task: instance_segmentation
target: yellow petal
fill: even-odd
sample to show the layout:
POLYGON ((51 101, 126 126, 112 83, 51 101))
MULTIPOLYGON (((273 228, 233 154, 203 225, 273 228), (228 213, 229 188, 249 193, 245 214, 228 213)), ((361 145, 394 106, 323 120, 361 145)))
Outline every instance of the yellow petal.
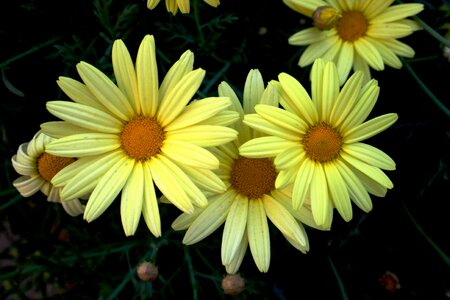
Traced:
POLYGON ((138 226, 142 210, 144 194, 144 177, 142 164, 140 162, 136 162, 123 188, 121 200, 120 205, 120 212, 122 224, 124 231, 126 236, 130 236, 134 235, 138 226))
POLYGON ((222 238, 221 255, 222 260, 222 264, 226 265, 230 264, 238 249, 245 231, 246 231, 247 220, 248 212, 248 198, 238 193, 230 208, 225 224, 222 238))
POLYGON ((268 225, 265 211, 264 206, 261 199, 254 199, 249 202, 248 220, 247 231, 249 242, 251 252, 254 260, 260 272, 267 272, 269 268, 270 262, 270 238, 268 225))

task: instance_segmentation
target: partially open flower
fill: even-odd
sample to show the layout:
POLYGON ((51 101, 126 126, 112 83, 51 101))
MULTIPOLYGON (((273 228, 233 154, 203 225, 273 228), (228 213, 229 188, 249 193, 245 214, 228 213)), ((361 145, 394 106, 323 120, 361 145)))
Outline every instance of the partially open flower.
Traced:
POLYGON ((314 22, 315 27, 321 30, 328 30, 334 28, 337 22, 342 16, 339 11, 338 11, 334 8, 330 6, 319 6, 314 12, 312 17, 314 22))

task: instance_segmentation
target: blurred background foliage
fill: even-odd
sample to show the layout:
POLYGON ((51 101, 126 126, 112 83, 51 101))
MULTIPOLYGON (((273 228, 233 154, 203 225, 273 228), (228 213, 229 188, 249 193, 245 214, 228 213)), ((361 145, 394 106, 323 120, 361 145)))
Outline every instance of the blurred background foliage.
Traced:
MULTIPOLYGON (((78 78, 75 66, 81 60, 91 63, 112 77, 111 49, 114 39, 123 39, 134 59, 144 34, 155 35, 160 79, 185 50, 189 49, 195 53, 195 66, 206 70, 206 77, 198 93, 199 97, 217 95, 217 85, 225 80, 241 95, 249 69, 260 69, 266 83, 282 71, 297 77, 309 91, 309 68, 299 68, 297 63, 303 48, 288 45, 287 38, 312 22, 291 10, 279 0, 223 0, 217 9, 197 0, 191 1, 191 13, 172 15, 166 11, 163 1, 151 12, 143 0, 81 0, 75 1, 37 0, 2 1, 0 13, 0 152, 0 298, 5 299, 135 299, 227 299, 220 286, 225 272, 220 260, 221 228, 205 240, 189 247, 180 244, 184 233, 171 230, 170 225, 179 212, 162 203, 161 210, 163 237, 155 239, 142 221, 135 236, 126 238, 121 227, 118 200, 97 220, 89 224, 80 217, 68 217, 60 205, 47 202, 42 193, 23 199, 10 183, 18 177, 11 165, 11 158, 21 143, 29 141, 42 123, 53 119, 44 107, 46 101, 66 98, 55 83, 59 75, 78 78), (153 282, 141 282, 136 275, 136 265, 143 260, 153 261, 159 268, 159 277, 153 282)), ((418 31, 401 40, 415 48, 416 58, 403 60, 405 66, 399 70, 388 68, 382 72, 372 72, 381 87, 380 96, 371 116, 392 112, 399 114, 399 120, 390 128, 368 142, 389 154, 397 162, 397 170, 388 173, 395 186, 384 198, 373 197, 374 210, 366 215, 355 207, 353 220, 347 223, 336 215, 331 232, 308 231, 310 250, 306 256, 291 247, 278 231, 271 227, 271 264, 268 274, 259 273, 248 250, 240 271, 246 282, 246 290, 236 299, 450 299, 449 146, 449 116, 450 57, 445 55, 444 43, 450 29, 449 1, 445 0, 421 1, 426 9, 417 16, 431 29, 418 31)))

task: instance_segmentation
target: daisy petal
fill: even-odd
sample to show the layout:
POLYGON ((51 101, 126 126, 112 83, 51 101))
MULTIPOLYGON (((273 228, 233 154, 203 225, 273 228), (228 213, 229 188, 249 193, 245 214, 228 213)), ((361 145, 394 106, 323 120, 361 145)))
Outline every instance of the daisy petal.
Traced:
POLYGON ((173 131, 166 131, 166 140, 172 140, 188 142, 195 145, 203 147, 209 147, 218 146, 232 141, 237 138, 238 134, 236 130, 224 126, 204 125, 194 125, 181 129, 173 131))
MULTIPOLYGON (((304 67, 309 65, 313 63, 316 59, 322 57, 326 52, 335 47, 338 47, 339 43, 339 38, 337 34, 333 34, 315 43, 309 45, 302 54, 298 63, 300 67, 304 67)), ((330 30, 330 32, 335 32, 335 30, 330 30)))
POLYGON ((144 176, 142 164, 140 162, 136 162, 124 186, 122 191, 122 195, 120 205, 120 212, 122 224, 124 231, 126 236, 130 236, 134 235, 138 226, 142 210, 144 194, 144 176))
POLYGON ((150 166, 147 162, 143 164, 144 190, 144 196, 143 200, 142 213, 147 226, 151 232, 155 237, 161 237, 161 224, 158 204, 155 190, 151 174, 151 170, 150 166))
POLYGON ((382 151, 370 145, 363 143, 351 143, 353 144, 344 145, 343 150, 350 155, 375 167, 387 170, 395 170, 396 166, 394 161, 386 154, 382 151))
POLYGON ((81 157, 95 155, 104 153, 118 149, 121 145, 118 136, 113 134, 99 133, 86 133, 84 134, 76 134, 58 139, 46 145, 46 152, 57 156, 66 157, 81 157))
POLYGON ((225 266, 227 274, 235 274, 238 272, 248 247, 248 236, 246 231, 245 231, 241 241, 237 250, 230 263, 231 264, 225 265, 225 266))
POLYGON ((346 132, 343 136, 344 142, 347 144, 355 143, 369 138, 383 131, 391 126, 398 119, 398 115, 394 113, 390 113, 388 114, 382 115, 372 119, 354 127, 346 132))
POLYGON ((209 235, 222 225, 226 218, 229 210, 234 200, 236 195, 233 190, 229 190, 224 193, 211 197, 210 203, 200 215, 196 219, 191 225, 187 231, 183 239, 183 244, 190 245, 196 243, 203 239, 209 235))
POLYGON ((87 133, 92 132, 92 130, 91 130, 74 125, 64 121, 49 121, 51 122, 46 122, 41 124, 40 127, 43 133, 54 138, 61 138, 69 135, 87 133))
POLYGON ((298 164, 300 164, 304 157, 305 157, 305 153, 299 146, 295 146, 285 149, 284 151, 277 155, 274 161, 274 166, 275 164, 276 168, 281 170, 291 168, 298 164))
POLYGON ((381 23, 386 23, 400 20, 417 14, 423 10, 424 8, 423 4, 415 3, 409 3, 405 4, 394 5, 389 7, 383 12, 370 20, 370 24, 381 23))
POLYGON ((183 164, 179 166, 186 174, 200 189, 204 191, 208 191, 216 193, 221 193, 225 191, 226 187, 222 180, 212 171, 207 169, 191 167, 183 164))
POLYGON ((254 108, 256 104, 258 104, 260 100, 264 90, 264 84, 262 76, 258 69, 251 69, 248 74, 245 82, 243 98, 243 109, 245 114, 250 114, 255 112, 254 108))
POLYGON ((307 129, 307 124, 300 118, 296 115, 290 112, 277 107, 261 104, 255 105, 255 110, 261 117, 275 125, 294 133, 301 134, 305 134, 307 129))
POLYGON ((179 141, 175 140, 168 140, 166 139, 163 146, 161 150, 163 154, 172 160, 182 164, 185 164, 189 166, 200 168, 215 169, 219 167, 219 160, 210 152, 204 148, 200 147, 188 142, 179 141))
POLYGON ((408 25, 400 23, 396 23, 385 23, 371 24, 368 29, 367 33, 366 33, 368 37, 371 37, 375 39, 396 39, 405 37, 413 33, 412 28, 408 25))
POLYGON ((325 173, 328 187, 330 194, 331 199, 334 205, 344 220, 348 222, 352 219, 352 208, 349 193, 345 182, 341 175, 336 165, 332 162, 325 165, 324 168, 325 173))
POLYGON ((90 222, 94 220, 100 216, 111 204, 120 192, 128 179, 134 165, 134 161, 124 156, 117 161, 101 178, 92 193, 88 201, 84 214, 84 219, 90 222))
POLYGON ((331 216, 330 212, 331 202, 328 196, 328 187, 324 170, 322 164, 316 163, 318 164, 314 164, 314 176, 312 176, 310 189, 311 197, 311 206, 314 219, 318 226, 326 226, 329 222, 331 216))
POLYGON ((298 170, 294 184, 293 188, 292 199, 292 206, 294 210, 298 210, 302 206, 309 191, 310 186, 313 178, 315 174, 315 163, 306 158, 303 162, 298 170))
POLYGON ((268 225, 265 211, 264 206, 261 199, 255 199, 249 202, 248 220, 247 231, 249 242, 250 249, 254 260, 260 272, 267 272, 269 268, 270 262, 270 238, 268 225))
POLYGON ((64 209, 70 216, 75 217, 84 213, 85 207, 78 199, 74 199, 72 200, 62 201, 61 203, 64 209))
POLYGON ((37 174, 31 177, 29 176, 22 176, 13 181, 13 185, 19 192, 23 197, 29 197, 31 196, 41 189, 41 188, 45 183, 45 182, 41 177, 41 176, 37 174))
POLYGON ((102 105, 83 83, 80 82, 71 78, 60 76, 57 82, 58 85, 61 89, 69 98, 78 103, 90 106, 101 110, 105 110, 105 106, 102 105))
POLYGON ((327 62, 324 67, 322 78, 322 89, 321 106, 320 104, 321 109, 320 114, 321 112, 320 120, 327 120, 329 116, 332 109, 334 103, 339 94, 339 76, 335 64, 331 62, 327 62))
POLYGON ((369 66, 378 71, 380 71, 384 69, 384 65, 383 60, 377 48, 365 38, 361 38, 354 42, 354 46, 357 53, 367 62, 369 66))
POLYGON ((247 142, 240 146, 239 150, 239 154, 243 156, 254 158, 260 158, 273 157, 280 153, 285 149, 293 146, 298 145, 298 143, 273 136, 267 136, 253 139, 247 142))
POLYGON ((289 37, 288 42, 290 45, 303 46, 304 46, 319 42, 327 37, 327 34, 324 32, 315 27, 311 27, 300 31, 289 37))
POLYGON ((352 68, 353 63, 354 59, 354 48, 352 43, 348 42, 343 42, 340 51, 339 55, 338 55, 336 64, 338 73, 339 75, 339 85, 342 86, 345 82, 352 68))
POLYGON ((265 119, 258 114, 246 114, 244 118, 244 124, 245 124, 253 129, 262 133, 275 136, 284 139, 294 141, 299 141, 299 134, 294 131, 292 131, 283 127, 279 127, 278 124, 274 124, 274 123, 265 119))
POLYGON ((221 254, 222 264, 226 265, 230 264, 232 259, 235 255, 238 249, 245 231, 246 230, 248 211, 249 199, 243 195, 237 194, 237 195, 230 208, 225 224, 223 232, 222 239, 221 254))

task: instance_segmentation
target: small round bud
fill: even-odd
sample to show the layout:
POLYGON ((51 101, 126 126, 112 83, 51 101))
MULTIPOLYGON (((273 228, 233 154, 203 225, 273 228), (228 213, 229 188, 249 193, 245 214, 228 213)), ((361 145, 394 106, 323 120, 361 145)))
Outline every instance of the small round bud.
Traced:
POLYGON ((337 10, 329 6, 319 6, 314 12, 312 16, 314 22, 314 26, 320 30, 327 30, 331 29, 335 26, 337 22, 342 16, 337 10))
POLYGON ((158 267, 156 266, 151 262, 144 261, 139 264, 137 268, 137 274, 139 278, 143 281, 149 281, 151 282, 155 281, 159 273, 158 271, 158 267))
POLYGON ((223 289, 225 294, 233 296, 236 296, 242 293, 245 288, 245 279, 243 278, 238 274, 227 274, 222 280, 222 285, 221 283, 222 289, 223 289))

